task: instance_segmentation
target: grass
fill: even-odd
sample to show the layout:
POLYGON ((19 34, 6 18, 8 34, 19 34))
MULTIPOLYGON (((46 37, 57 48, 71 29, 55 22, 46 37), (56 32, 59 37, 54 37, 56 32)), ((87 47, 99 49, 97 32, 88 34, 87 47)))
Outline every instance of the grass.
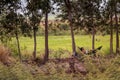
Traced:
MULTIPOLYGON (((57 62, 50 60, 52 61, 48 61, 45 65, 38 65, 34 63, 30 60, 27 62, 19 63, 15 57, 15 64, 14 62, 12 63, 8 66, 6 66, 1 63, 0 64, 0 72, 1 72, 0 76, 0 80, 120 80, 120 59, 120 55, 115 56, 115 55, 108 56, 104 57, 98 57, 94 58, 89 56, 83 55, 82 62, 79 58, 81 64, 80 65, 84 67, 87 71, 88 73, 85 75, 84 75, 78 71, 77 67, 75 67, 76 72, 78 72, 77 74, 75 73, 68 73, 68 72, 70 69, 69 65, 70 67, 69 61, 58 62, 56 59, 57 62)), ((59 50, 55 53, 58 53, 60 50, 60 53, 65 53, 65 51, 63 50, 62 49, 68 49, 70 52, 71 50, 71 37, 69 36, 50 36, 49 39, 49 47, 50 49, 59 50)), ((91 47, 91 37, 87 35, 85 36, 81 35, 79 36, 75 36, 77 46, 83 46, 87 49, 90 49, 91 47)), ((100 46, 101 44, 103 47, 101 51, 101 52, 106 53, 107 50, 108 52, 109 44, 109 36, 107 35, 105 36, 96 36, 97 41, 96 42, 96 47, 100 46)), ((20 40, 22 51, 25 50, 26 49, 27 50, 32 52, 33 50, 33 39, 22 37, 21 36, 20 40), (24 49, 24 46, 28 46, 26 48, 24 49)), ((42 36, 38 36, 37 38, 38 44, 39 42, 37 49, 40 51, 44 51, 44 37, 42 36)), ((16 48, 16 45, 14 45, 10 47, 12 47, 16 48)), ((2 53, 6 52, 6 50, 5 49, 2 53)), ((15 39, 13 39, 13 44, 15 41, 15 39)), ((115 43, 115 35, 114 37, 114 41, 115 43)), ((2 50, 2 47, 0 47, 0 50, 2 50)), ((115 44, 114 43, 114 48, 115 48, 115 44)), ((74 62, 77 64, 79 63, 74 62)))
MULTIPOLYGON (((11 65, 10 66, 6 66, 0 63, 0 72, 1 72, 0 76, 0 80, 120 80, 120 62, 120 55, 116 55, 118 56, 106 57, 93 58, 88 56, 86 56, 84 58, 82 64, 76 63, 75 61, 75 64, 78 64, 84 67, 87 71, 86 75, 80 72, 79 73, 78 67, 75 67, 76 73, 72 73, 68 72, 70 69, 69 65, 69 61, 61 61, 63 62, 56 61, 58 62, 50 61, 48 62, 44 65, 39 65, 39 66, 31 62, 32 63, 25 62, 21 63, 19 62, 11 63, 11 65)), ((81 59, 79 62, 81 63, 81 59)))
MULTIPOLYGON (((57 50, 62 49, 67 50, 71 52, 72 51, 71 44, 72 46, 71 41, 71 36, 49 36, 49 49, 52 50, 57 50)), ((83 47, 86 49, 91 49, 92 45, 92 36, 88 35, 77 35, 75 36, 76 46, 83 47)), ((97 35, 96 37, 95 46, 96 48, 102 45, 103 47, 101 51, 100 52, 104 54, 109 53, 109 42, 110 44, 109 39, 109 35, 103 36, 97 35)), ((20 39, 20 43, 22 51, 26 51, 24 50, 31 52, 33 51, 34 42, 33 44, 33 38, 25 37, 21 37, 20 39)), ((37 36, 37 52, 40 53, 42 52, 43 54, 44 52, 45 45, 44 42, 45 44, 44 40, 44 36, 37 36)), ((114 42, 113 40, 114 44, 114 51, 115 49, 115 35, 114 38, 114 42)), ((16 42, 14 38, 12 42, 13 43, 15 43, 16 42)))

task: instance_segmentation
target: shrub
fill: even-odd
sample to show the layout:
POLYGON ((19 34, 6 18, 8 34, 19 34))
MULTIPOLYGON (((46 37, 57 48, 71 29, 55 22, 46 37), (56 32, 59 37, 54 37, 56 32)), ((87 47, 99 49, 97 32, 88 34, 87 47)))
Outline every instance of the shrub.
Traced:
POLYGON ((0 61, 5 64, 10 63, 12 59, 10 56, 11 54, 11 52, 8 48, 1 45, 0 46, 0 61))

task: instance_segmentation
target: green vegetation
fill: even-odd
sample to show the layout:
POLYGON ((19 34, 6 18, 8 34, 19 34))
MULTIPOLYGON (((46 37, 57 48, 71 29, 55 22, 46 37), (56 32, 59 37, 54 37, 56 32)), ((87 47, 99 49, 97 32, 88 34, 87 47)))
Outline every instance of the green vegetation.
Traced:
MULTIPOLYGON (((71 41, 71 36, 49 36, 49 49, 51 50, 55 50, 55 51, 60 49, 67 50, 68 50, 70 53, 72 49, 71 48, 71 44, 72 46, 71 41)), ((96 38, 95 44, 96 48, 102 45, 103 46, 100 54, 108 54, 109 52, 109 45, 110 47, 109 42, 109 35, 101 36, 102 35, 97 35, 96 38)), ((89 35, 77 35, 76 37, 75 35, 76 45, 76 46, 83 47, 86 49, 90 49, 89 50, 91 49, 91 44, 92 46, 91 41, 91 36, 89 35)), ((33 51, 33 47, 34 43, 33 42, 33 38, 25 37, 21 37, 20 40, 21 49, 23 49, 22 51, 28 50, 27 51, 31 52, 33 51)), ((37 36, 37 49, 38 53, 44 53, 44 37, 42 36, 37 36)), ((10 42, 14 44, 15 42, 14 38, 13 40, 14 41, 10 42)), ((114 36, 114 42, 115 40, 115 34, 114 36)), ((114 44, 114 49, 115 47, 115 42, 114 44)))
POLYGON ((120 42, 119 38, 120 20, 120 0, 1 0, 0 5, 0 80, 120 80, 120 42), (53 20, 49 20, 51 14, 57 17, 57 18, 53 20))

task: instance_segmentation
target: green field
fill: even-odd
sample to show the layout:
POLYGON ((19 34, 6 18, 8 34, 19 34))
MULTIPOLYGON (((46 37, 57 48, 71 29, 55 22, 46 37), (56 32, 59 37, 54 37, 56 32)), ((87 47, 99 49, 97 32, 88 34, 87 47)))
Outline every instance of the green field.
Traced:
MULTIPOLYGON (((72 45, 71 42, 71 36, 49 36, 49 49, 52 50, 57 50, 62 49, 67 50, 71 52, 72 51, 71 46, 72 45)), ((91 39, 92 41, 92 36, 88 35, 80 35, 78 36, 79 35, 75 36, 76 46, 83 47, 86 49, 91 49, 92 42, 91 39)), ((96 48, 102 45, 103 47, 101 51, 99 51, 103 54, 109 53, 109 42, 110 44, 109 39, 109 35, 103 36, 99 36, 101 35, 97 36, 96 37, 95 46, 96 48)), ((34 43, 33 42, 33 38, 25 37, 21 37, 20 39, 20 43, 22 51, 27 51, 31 52, 33 51, 33 47, 34 43)), ((45 43, 44 40, 44 36, 37 36, 37 52, 40 53, 44 53, 44 46, 45 48, 44 43, 45 43)), ((114 37, 114 51, 115 49, 115 35, 114 37)), ((12 42, 15 43, 14 39, 12 42)))

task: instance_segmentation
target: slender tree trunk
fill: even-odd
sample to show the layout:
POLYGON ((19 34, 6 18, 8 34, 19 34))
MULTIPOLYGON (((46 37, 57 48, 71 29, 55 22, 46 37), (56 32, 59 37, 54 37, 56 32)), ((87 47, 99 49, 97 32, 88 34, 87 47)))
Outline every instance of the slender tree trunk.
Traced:
POLYGON ((95 29, 93 27, 92 34, 92 50, 96 49, 95 48, 95 29))
POLYGON ((71 4, 70 5, 70 0, 64 0, 64 2, 68 11, 68 17, 70 24, 71 33, 72 43, 72 51, 74 55, 76 52, 76 47, 75 42, 73 29, 72 20, 72 11, 71 13, 72 9, 71 4))
POLYGON ((21 53, 19 40, 18 33, 17 32, 15 33, 16 37, 17 45, 18 49, 18 53, 20 61, 22 61, 22 58, 21 53))
POLYGON ((119 53, 119 30, 118 25, 118 21, 117 14, 115 20, 116 18, 116 53, 119 53))
POLYGON ((94 18, 93 20, 93 15, 91 16, 92 20, 92 50, 96 49, 95 48, 95 26, 93 24, 94 18))
POLYGON ((33 57, 34 61, 36 58, 36 48, 37 44, 36 37, 36 28, 33 28, 34 40, 34 46, 33 57))
POLYGON ((111 12, 110 19, 110 54, 114 53, 113 52, 113 24, 112 17, 113 17, 111 12))
POLYGON ((45 17, 45 51, 44 60, 44 64, 47 60, 48 62, 49 54, 48 41, 48 12, 46 10, 45 17))
MULTIPOLYGON (((119 53, 119 34, 118 21, 117 12, 116 8, 117 8, 115 4, 115 22, 116 34, 116 53, 119 53)), ((116 5, 116 2, 115 3, 116 5)))
POLYGON ((69 13, 69 17, 70 25, 71 33, 72 45, 72 51, 74 55, 76 53, 76 49, 75 42, 73 29, 72 20, 72 16, 70 12, 69 13))

